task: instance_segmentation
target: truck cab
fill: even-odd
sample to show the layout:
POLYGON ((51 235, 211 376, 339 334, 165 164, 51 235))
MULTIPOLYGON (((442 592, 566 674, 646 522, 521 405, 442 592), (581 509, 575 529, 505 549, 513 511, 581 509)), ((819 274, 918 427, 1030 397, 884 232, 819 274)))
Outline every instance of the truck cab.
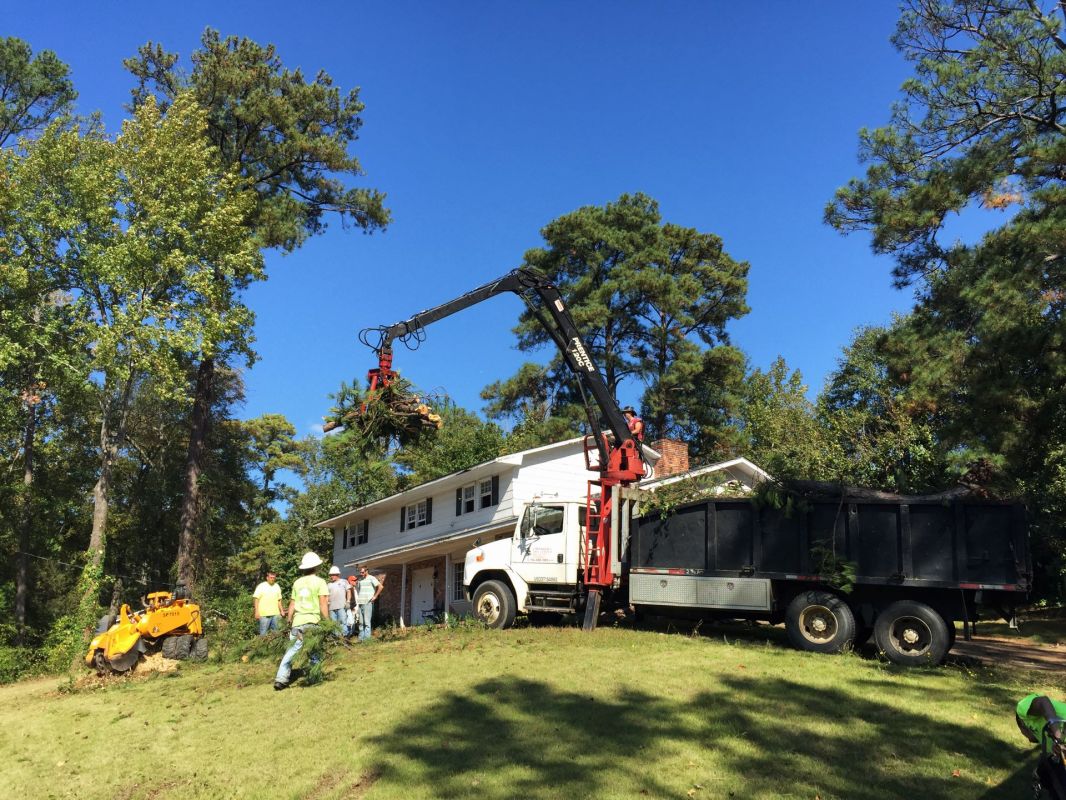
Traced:
POLYGON ((509 628, 517 615, 540 612, 565 613, 575 609, 578 596, 578 577, 582 566, 581 551, 584 535, 586 501, 544 496, 536 498, 526 506, 510 537, 485 544, 478 544, 465 556, 464 585, 475 615, 491 627, 509 628))

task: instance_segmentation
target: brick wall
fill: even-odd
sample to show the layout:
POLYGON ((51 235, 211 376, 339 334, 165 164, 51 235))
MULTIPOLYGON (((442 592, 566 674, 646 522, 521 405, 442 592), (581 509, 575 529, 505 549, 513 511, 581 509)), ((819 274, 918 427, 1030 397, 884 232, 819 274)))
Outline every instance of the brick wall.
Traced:
POLYGON ((401 586, 401 567, 396 566, 372 570, 372 574, 380 580, 383 584, 382 592, 376 605, 374 616, 381 620, 389 619, 398 624, 399 616, 399 605, 401 586))
POLYGON ((688 447, 687 443, 679 440, 671 439, 661 439, 650 443, 650 447, 661 454, 661 458, 655 466, 655 477, 661 478, 690 470, 688 447))

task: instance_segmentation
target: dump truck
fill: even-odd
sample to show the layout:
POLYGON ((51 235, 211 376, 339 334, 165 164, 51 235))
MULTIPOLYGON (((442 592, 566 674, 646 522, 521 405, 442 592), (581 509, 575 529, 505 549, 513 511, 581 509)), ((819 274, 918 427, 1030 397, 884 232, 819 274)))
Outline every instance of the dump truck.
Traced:
MULTIPOLYGON (((901 664, 939 663, 954 643, 957 622, 974 623, 982 606, 1006 616, 1028 596, 1032 573, 1024 505, 963 496, 872 499, 842 491, 839 497, 810 499, 779 509, 761 499, 711 496, 667 510, 656 510, 646 490, 623 488, 616 495, 611 604, 640 613, 696 619, 722 617, 784 623, 790 643, 802 650, 831 654, 873 639, 889 660, 901 664)), ((587 600, 581 576, 588 500, 542 498, 527 506, 511 538, 475 546, 465 557, 464 585, 476 616, 492 627, 509 627, 518 614, 554 614, 583 611, 587 600)))
POLYGON ((102 618, 84 659, 87 666, 94 668, 101 674, 108 672, 126 672, 136 665, 141 655, 159 650, 164 657, 178 660, 187 659, 204 660, 207 656, 207 638, 203 635, 201 608, 186 598, 176 597, 170 592, 159 591, 148 594, 146 599, 142 598, 143 607, 137 612, 124 603, 116 616, 107 615, 102 618))
POLYGON ((597 368, 558 289, 545 276, 528 268, 518 268, 465 294, 393 324, 361 331, 360 340, 373 349, 379 362, 367 375, 371 392, 395 382, 392 344, 398 339, 412 350, 422 342, 428 325, 503 293, 519 294, 554 343, 580 389, 591 433, 584 440, 586 467, 596 475, 588 481, 584 497, 546 500, 528 505, 511 538, 473 547, 464 560, 464 588, 476 616, 492 627, 509 627, 518 614, 584 613, 584 629, 593 630, 603 608, 627 609, 677 616, 725 615, 785 623, 791 642, 805 651, 837 652, 873 636, 889 659, 902 664, 939 663, 954 641, 956 620, 972 624, 981 605, 1009 612, 1027 597, 1032 573, 1023 506, 956 497, 871 499, 858 490, 790 505, 786 514, 756 500, 716 498, 685 504, 666 512, 640 514, 648 499, 636 485, 648 474, 643 450, 597 368))

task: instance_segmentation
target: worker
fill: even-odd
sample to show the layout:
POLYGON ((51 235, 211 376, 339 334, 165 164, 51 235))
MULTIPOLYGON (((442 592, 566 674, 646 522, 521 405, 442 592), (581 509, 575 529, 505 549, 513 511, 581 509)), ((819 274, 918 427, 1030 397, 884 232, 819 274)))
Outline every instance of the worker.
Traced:
POLYGON ((359 636, 360 641, 372 638, 371 622, 373 611, 373 605, 380 595, 384 585, 374 576, 369 574, 368 568, 364 565, 359 569, 360 575, 357 583, 358 620, 360 625, 359 636))
POLYGON ((357 633, 359 625, 358 622, 358 606, 357 579, 355 575, 350 575, 347 577, 348 585, 348 604, 347 617, 348 631, 347 635, 349 638, 357 633))
POLYGON ((345 613, 348 601, 348 583, 341 578, 339 566, 333 565, 329 571, 330 580, 328 584, 329 594, 328 606, 330 619, 339 624, 343 635, 347 636, 345 613))
POLYGON ((290 631, 289 639, 292 643, 284 655, 277 672, 274 684, 275 690, 285 689, 288 685, 291 673, 291 661, 303 646, 303 632, 323 619, 329 619, 328 601, 329 591, 326 581, 315 573, 323 562, 314 552, 307 552, 303 556, 298 568, 302 575, 293 584, 287 615, 290 631))
POLYGON ((642 420, 636 413, 635 409, 631 406, 626 406, 622 411, 630 431, 638 442, 642 442, 644 438, 644 424, 642 420))
POLYGON ((276 573, 268 569, 264 581, 260 582, 253 592, 253 603, 254 617, 258 622, 258 628, 259 636, 265 636, 268 632, 279 630, 281 617, 282 591, 280 586, 276 582, 276 573))
POLYGON ((1022 699, 1016 706, 1016 721, 1023 734, 1033 743, 1041 744, 1045 725, 1048 729, 1045 753, 1057 759, 1061 763, 1066 755, 1066 701, 1058 701, 1033 693, 1022 699))

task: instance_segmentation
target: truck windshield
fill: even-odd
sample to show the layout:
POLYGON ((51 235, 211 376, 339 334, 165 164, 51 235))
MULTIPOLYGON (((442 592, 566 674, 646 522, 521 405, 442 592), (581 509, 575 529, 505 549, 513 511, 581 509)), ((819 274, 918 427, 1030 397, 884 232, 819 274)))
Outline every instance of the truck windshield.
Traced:
POLYGON ((553 506, 531 505, 526 508, 523 518, 520 535, 524 538, 535 535, 545 535, 563 532, 564 508, 561 506, 553 506))

